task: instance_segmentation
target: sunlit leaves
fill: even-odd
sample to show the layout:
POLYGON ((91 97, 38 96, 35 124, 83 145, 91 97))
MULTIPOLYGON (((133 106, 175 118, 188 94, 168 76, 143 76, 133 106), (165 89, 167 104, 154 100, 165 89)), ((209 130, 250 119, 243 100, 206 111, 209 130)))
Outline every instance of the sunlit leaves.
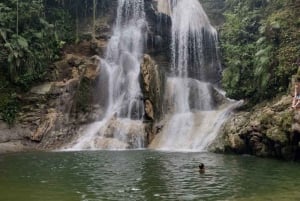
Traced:
POLYGON ((20 48, 25 49, 29 48, 28 47, 28 43, 26 39, 21 36, 18 36, 17 38, 17 42, 20 47, 20 48))

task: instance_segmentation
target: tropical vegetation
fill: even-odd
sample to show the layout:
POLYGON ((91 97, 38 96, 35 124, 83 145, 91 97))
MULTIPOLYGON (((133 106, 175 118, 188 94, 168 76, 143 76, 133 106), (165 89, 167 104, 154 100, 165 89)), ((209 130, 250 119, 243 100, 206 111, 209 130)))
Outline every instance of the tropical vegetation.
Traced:
POLYGON ((28 90, 33 83, 44 79, 51 63, 60 57, 60 51, 64 44, 68 41, 74 40, 74 32, 73 21, 69 12, 64 9, 61 2, 55 2, 50 5, 47 1, 39 0, 32 1, 32 0, 8 0, 0 3, 0 92, 0 113, 1 118, 11 124, 14 119, 18 109, 18 100, 16 92, 21 91, 28 90))
POLYGON ((225 23, 221 31, 221 43, 224 62, 226 68, 223 74, 223 85, 229 97, 236 99, 243 99, 248 100, 248 103, 254 104, 264 100, 275 97, 277 94, 286 92, 289 86, 292 76, 297 73, 297 70, 300 65, 300 0, 247 0, 243 1, 237 0, 226 0, 225 23))

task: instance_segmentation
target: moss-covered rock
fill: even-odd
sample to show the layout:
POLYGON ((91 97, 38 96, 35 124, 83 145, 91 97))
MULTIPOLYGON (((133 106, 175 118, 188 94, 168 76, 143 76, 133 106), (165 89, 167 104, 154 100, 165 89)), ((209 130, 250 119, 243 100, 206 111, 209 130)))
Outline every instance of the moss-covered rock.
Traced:
POLYGON ((164 71, 153 61, 149 55, 144 55, 143 61, 141 65, 141 85, 144 98, 145 114, 145 119, 147 123, 146 128, 147 138, 148 143, 150 143, 156 134, 155 130, 155 123, 159 122, 163 117, 163 103, 165 83, 165 78, 164 71))
POLYGON ((299 133, 300 129, 300 117, 299 112, 291 109, 292 98, 289 96, 283 96, 271 101, 267 101, 254 107, 251 111, 245 112, 237 112, 225 125, 221 136, 224 140, 223 146, 219 146, 218 151, 223 150, 223 152, 231 152, 249 154, 264 157, 272 157, 291 160, 291 159, 300 160, 299 151, 299 147, 298 145, 300 141, 299 133))
POLYGON ((288 141, 288 139, 285 132, 284 132, 278 127, 273 127, 269 129, 266 132, 266 137, 275 142, 277 142, 281 144, 286 144, 288 141))
POLYGON ((146 118, 147 118, 153 121, 157 121, 161 120, 163 113, 163 97, 164 93, 165 81, 164 72, 156 64, 151 58, 149 55, 145 55, 143 61, 141 65, 141 82, 142 90, 144 97, 144 102, 146 107, 147 105, 147 108, 145 108, 146 114, 146 118))

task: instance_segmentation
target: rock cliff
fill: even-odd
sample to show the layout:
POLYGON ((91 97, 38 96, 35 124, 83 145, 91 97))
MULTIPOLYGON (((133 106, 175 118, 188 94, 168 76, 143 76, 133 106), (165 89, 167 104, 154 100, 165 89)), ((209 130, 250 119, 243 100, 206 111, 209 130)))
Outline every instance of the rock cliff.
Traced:
POLYGON ((278 98, 272 101, 269 101, 258 105, 249 111, 238 111, 233 116, 224 126, 223 132, 220 134, 222 145, 217 147, 217 151, 226 152, 231 152, 241 154, 249 154, 264 157, 271 157, 289 160, 299 160, 300 155, 300 134, 299 130, 300 116, 300 112, 291 108, 292 97, 286 95, 278 98))
POLYGON ((89 58, 85 56, 66 54, 63 60, 55 63, 52 70, 53 74, 49 77, 49 81, 38 85, 34 87, 28 92, 19 95, 18 99, 22 102, 21 109, 18 115, 17 121, 13 127, 9 129, 3 122, 0 131, 0 145, 5 152, 4 147, 8 147, 5 151, 19 151, 26 149, 54 149, 69 141, 75 134, 77 129, 80 124, 88 121, 92 121, 93 117, 92 98, 92 89, 96 82, 98 76, 100 72, 100 68, 97 63, 93 58, 89 58))

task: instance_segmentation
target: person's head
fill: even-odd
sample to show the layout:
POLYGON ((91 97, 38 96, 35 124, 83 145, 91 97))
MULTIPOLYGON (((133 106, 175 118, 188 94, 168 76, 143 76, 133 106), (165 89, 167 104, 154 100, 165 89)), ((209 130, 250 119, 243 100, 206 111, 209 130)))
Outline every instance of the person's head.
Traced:
POLYGON ((204 169, 205 167, 203 163, 202 162, 199 166, 199 169, 204 169))

